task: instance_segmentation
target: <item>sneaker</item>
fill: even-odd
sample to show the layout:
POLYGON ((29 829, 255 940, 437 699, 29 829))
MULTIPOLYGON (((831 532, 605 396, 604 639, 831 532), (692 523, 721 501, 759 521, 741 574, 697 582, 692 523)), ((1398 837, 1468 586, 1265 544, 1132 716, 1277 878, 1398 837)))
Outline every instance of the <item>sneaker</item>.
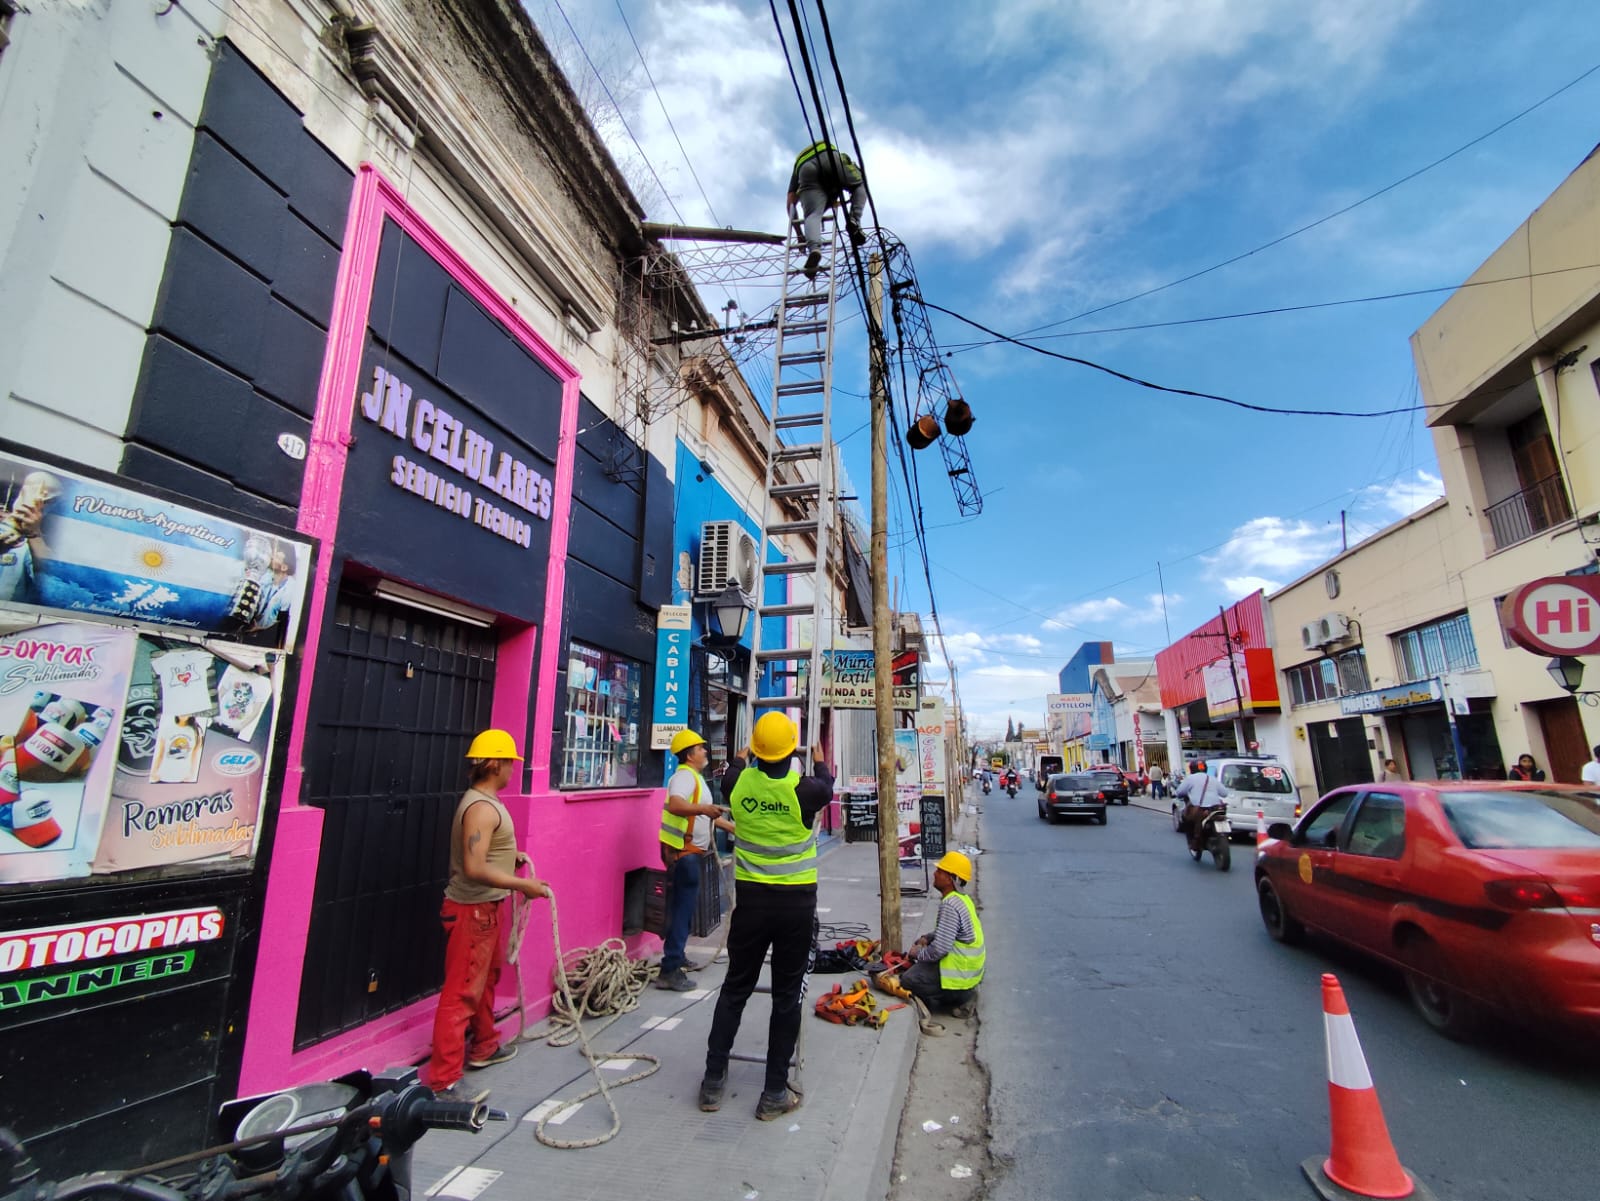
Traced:
POLYGON ((792 1088, 786 1088, 780 1092, 763 1092, 759 1100, 755 1115, 758 1120, 770 1121, 799 1108, 802 1102, 801 1095, 792 1088))
POLYGON ((513 1044, 502 1044, 498 1049, 486 1055, 469 1057, 466 1063, 466 1067, 471 1070, 478 1070, 511 1060, 517 1053, 517 1046, 513 1044))
POLYGON ((968 1020, 976 1015, 977 1008, 975 1002, 966 1002, 953 1007, 950 1011, 952 1017, 962 1020, 968 1020))
POLYGON ((721 1108, 726 1082, 726 1075, 718 1077, 705 1076, 701 1082, 698 1102, 700 1110, 704 1112, 716 1112, 721 1108))
POLYGON ((867 237, 860 225, 851 222, 848 227, 848 231, 851 243, 854 247, 859 248, 863 246, 867 241, 867 237))
POLYGON ((662 973, 656 981, 656 987, 660 989, 678 992, 686 992, 691 990, 695 987, 682 968, 676 968, 669 972, 662 973))
POLYGON ((442 1088, 433 1088, 432 1092, 435 1100, 446 1102, 463 1102, 469 1099, 461 1086, 462 1082, 458 1081, 450 1085, 442 1088))
POLYGON ((812 250, 808 254, 803 267, 803 271, 809 281, 814 281, 821 259, 821 253, 817 250, 812 250))

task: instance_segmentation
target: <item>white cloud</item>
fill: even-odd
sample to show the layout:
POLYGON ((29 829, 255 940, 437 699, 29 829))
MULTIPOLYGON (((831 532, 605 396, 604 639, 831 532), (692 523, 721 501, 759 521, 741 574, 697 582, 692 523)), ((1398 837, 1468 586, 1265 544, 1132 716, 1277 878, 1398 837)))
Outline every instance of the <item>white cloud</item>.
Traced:
POLYGON ((1263 571, 1292 576, 1329 557, 1339 546, 1339 531, 1324 523, 1316 523, 1273 516, 1263 516, 1252 519, 1237 527, 1224 545, 1216 554, 1205 557, 1216 573, 1236 573, 1235 578, 1257 575, 1263 571))
POLYGON ((1280 582, 1259 576, 1248 575, 1236 577, 1227 577, 1222 580, 1222 585, 1231 598, 1238 599, 1260 590, 1270 593, 1277 591, 1281 586, 1280 582))
POLYGON ((1072 629, 1087 633, 1085 623, 1115 630, 1130 626, 1144 625, 1161 621, 1166 617, 1168 608, 1181 602, 1182 596, 1170 593, 1164 599, 1160 593, 1148 593, 1135 604, 1130 604, 1115 596, 1108 596, 1075 603, 1062 609, 1041 625, 1041 629, 1052 630, 1072 629))
POLYGON ((1444 495, 1444 486, 1440 477, 1423 469, 1417 469, 1413 475, 1400 478, 1385 484, 1373 485, 1363 489, 1358 499, 1359 504, 1375 508, 1390 521, 1406 517, 1444 495))

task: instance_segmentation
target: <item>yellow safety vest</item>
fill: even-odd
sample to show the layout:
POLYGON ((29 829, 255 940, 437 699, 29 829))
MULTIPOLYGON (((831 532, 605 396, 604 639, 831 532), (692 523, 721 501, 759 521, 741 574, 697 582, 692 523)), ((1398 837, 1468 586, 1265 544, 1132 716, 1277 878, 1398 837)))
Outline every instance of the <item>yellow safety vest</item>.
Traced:
POLYGON ((972 898, 960 892, 952 892, 940 904, 955 900, 965 905, 969 915, 973 931, 973 941, 964 943, 957 940, 949 953, 939 961, 941 988, 947 991, 969 990, 978 987, 983 977, 986 957, 983 930, 972 898))
POLYGON ((848 155, 827 141, 820 141, 813 144, 797 156, 792 171, 797 172, 802 165, 824 152, 835 152, 841 161, 846 179, 840 182, 851 183, 860 173, 859 169, 848 155))
MULTIPOLYGON (((675 850, 684 850, 691 822, 691 817, 674 814, 664 804, 660 830, 660 841, 675 850)), ((694 777, 694 792, 691 799, 693 803, 699 804, 704 779, 696 770, 681 764, 681 770, 689 770, 694 777)))
POLYGON ((755 766, 743 770, 730 795, 735 825, 735 880, 774 885, 816 884, 816 834, 804 824, 796 791, 800 773, 791 770, 783 779, 774 779, 755 766))

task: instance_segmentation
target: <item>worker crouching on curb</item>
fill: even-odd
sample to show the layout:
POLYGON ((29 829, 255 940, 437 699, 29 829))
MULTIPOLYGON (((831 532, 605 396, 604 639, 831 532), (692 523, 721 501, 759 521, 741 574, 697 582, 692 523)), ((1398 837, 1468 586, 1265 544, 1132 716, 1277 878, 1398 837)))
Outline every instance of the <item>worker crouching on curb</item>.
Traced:
POLYGON ((758 718, 751 736, 752 764, 741 773, 729 796, 735 828, 735 904, 728 937, 729 966, 714 1013, 698 1102, 707 1113, 720 1109, 726 1084, 728 1063, 745 1005, 755 988, 767 950, 771 947, 771 1012, 764 1088, 755 1117, 768 1121, 800 1107, 800 1095, 789 1085, 788 1073, 800 1029, 802 990, 813 942, 817 885, 815 815, 832 800, 833 783, 820 747, 812 747, 813 773, 804 779, 790 763, 799 742, 796 724, 784 714, 773 712, 758 718))
POLYGON ((502 1046, 493 1015, 494 992, 503 964, 501 925, 505 899, 514 891, 535 899, 550 895, 544 882, 514 874, 531 860, 517 849, 513 821, 498 796, 512 782, 521 758, 509 733, 490 728, 475 737, 467 752, 470 785, 456 807, 450 832, 450 875, 440 917, 447 937, 445 975, 436 1012, 429 1070, 429 1085, 446 1099, 455 1099, 464 1068, 481 1069, 514 1057, 515 1045, 502 1046), (473 1049, 466 1052, 469 1032, 473 1049))
POLYGON ((701 774, 709 759, 709 749, 700 734, 686 729, 675 734, 669 747, 680 763, 670 780, 660 826, 661 852, 669 883, 667 925, 657 987, 677 991, 690 991, 694 986, 685 971, 685 948, 701 885, 703 865, 712 852, 712 826, 731 831, 735 828, 718 807, 704 800, 710 792, 701 774))
POLYGON ((973 867, 967 855, 952 850, 937 862, 933 882, 941 897, 935 931, 918 939, 912 949, 917 958, 899 977, 901 984, 930 1007, 949 1006, 956 1017, 965 1018, 972 1016, 985 966, 985 946, 983 930, 973 899, 960 890, 961 884, 970 883, 973 867))

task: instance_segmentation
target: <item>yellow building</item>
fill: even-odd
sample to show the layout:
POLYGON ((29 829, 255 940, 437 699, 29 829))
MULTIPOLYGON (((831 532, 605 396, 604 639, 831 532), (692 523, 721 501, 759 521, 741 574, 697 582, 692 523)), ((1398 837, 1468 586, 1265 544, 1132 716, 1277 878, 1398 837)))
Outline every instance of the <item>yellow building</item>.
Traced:
MULTIPOLYGON (((1510 644, 1503 631, 1497 602, 1515 587, 1537 578, 1594 573, 1600 561, 1600 266, 1600 154, 1593 153, 1412 337, 1413 354, 1450 506, 1458 527, 1461 589, 1483 659, 1500 688, 1494 714, 1501 744, 1511 757, 1530 751, 1557 780, 1574 781, 1600 738, 1600 710, 1563 691, 1546 671, 1548 659, 1510 644)), ((1600 688, 1600 658, 1587 656, 1587 688, 1600 688)))
MULTIPOLYGON (((1303 801, 1340 784, 1378 779, 1389 757, 1408 778, 1497 777, 1522 753, 1531 753, 1552 779, 1574 783, 1600 737, 1600 697, 1569 694, 1547 672, 1548 658, 1514 646, 1502 625, 1500 600, 1534 579, 1594 573, 1600 560, 1600 266, 1600 154, 1592 154, 1412 337, 1413 354, 1445 487, 1445 498, 1357 544, 1268 598, 1285 703, 1293 731, 1293 757, 1303 801)), ((1600 688, 1598 658, 1586 656, 1589 689, 1600 688)))

